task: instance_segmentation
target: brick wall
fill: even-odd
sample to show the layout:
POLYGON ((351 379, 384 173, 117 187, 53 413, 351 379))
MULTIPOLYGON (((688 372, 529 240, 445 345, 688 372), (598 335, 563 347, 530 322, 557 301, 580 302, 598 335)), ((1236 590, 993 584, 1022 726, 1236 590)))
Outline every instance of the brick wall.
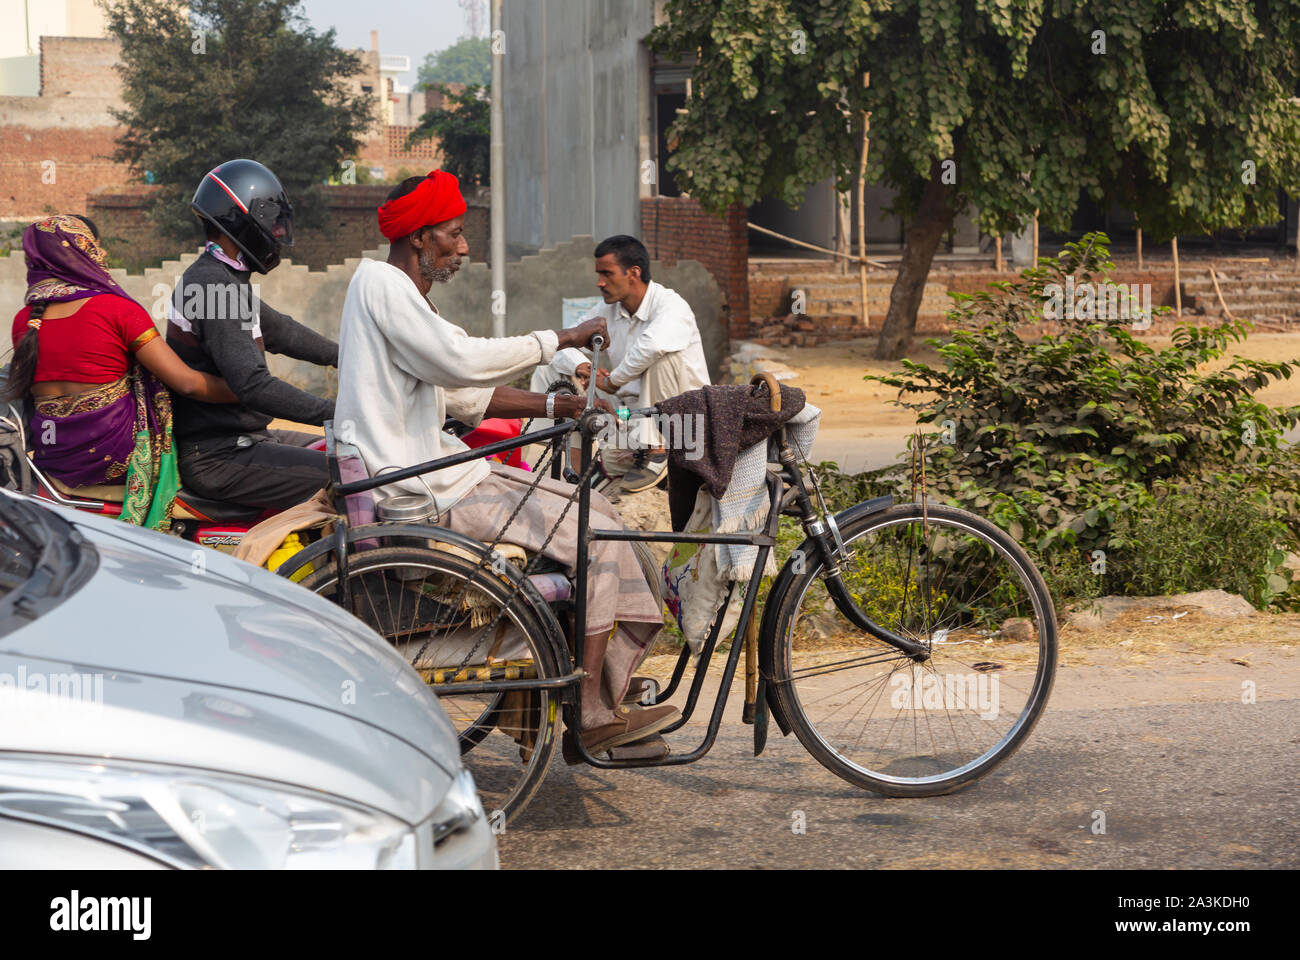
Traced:
POLYGON ((89 192, 105 185, 126 183, 128 169, 106 159, 113 149, 116 130, 111 127, 76 129, 56 127, 38 128, 5 124, 0 110, 0 219, 33 219, 46 214, 63 212, 76 213, 85 212, 86 197, 89 192))
MULTIPOLYGON (((1146 269, 1141 271, 1119 267, 1110 275, 1110 279, 1117 284, 1151 284, 1152 303, 1157 306, 1165 305, 1173 306, 1175 302, 1172 266, 1162 266, 1158 269, 1146 269)), ((992 282, 1012 280, 1017 273, 1009 269, 1001 273, 992 270, 978 271, 952 271, 932 270, 929 276, 930 281, 944 284, 951 292, 974 293, 987 288, 992 282)), ((1184 284, 1191 276, 1190 271, 1184 266, 1183 275, 1184 284)))
MULTIPOLYGON (((317 270, 379 246, 385 241, 378 230, 375 211, 392 187, 385 185, 373 186, 347 185, 322 188, 327 196, 326 222, 319 228, 296 231, 295 246, 286 254, 289 259, 317 270)), ((201 245, 197 229, 191 242, 181 242, 159 235, 148 218, 146 206, 153 188, 135 185, 125 188, 104 188, 85 198, 85 208, 98 225, 114 261, 136 270, 196 249, 201 245)))
POLYGON ((407 138, 417 127, 392 125, 387 127, 387 161, 393 173, 401 166, 408 166, 422 174, 437 166, 439 157, 437 138, 419 141, 408 149, 406 145, 407 138))
POLYGON ((41 68, 41 97, 86 97, 119 100, 121 91, 121 80, 116 68, 120 55, 120 44, 112 38, 63 37, 43 36, 40 40, 41 68))
POLYGON ((109 109, 119 104, 121 84, 114 67, 118 54, 117 41, 91 38, 43 37, 41 41, 41 95, 0 97, 0 219, 32 219, 52 212, 84 212, 86 194, 97 187, 126 183, 127 170, 109 160, 119 128, 109 109))
MULTIPOLYGON (((790 301, 789 282, 787 277, 751 276, 749 282, 750 317, 761 318, 783 316, 790 312, 790 301)), ((743 332, 732 335, 743 337, 743 332)))
POLYGON ((653 197, 641 199, 641 237, 652 259, 671 267, 679 260, 696 260, 703 264, 722 289, 725 297, 724 319, 729 338, 743 336, 748 329, 750 314, 750 296, 748 272, 748 231, 746 211, 743 207, 735 206, 720 218, 704 212, 694 199, 682 197, 653 197))
MULTIPOLYGON (((294 246, 287 257, 316 271, 377 248, 386 242, 378 230, 376 210, 392 188, 388 185, 344 185, 324 187, 327 205, 327 220, 321 227, 297 231, 294 246)), ((197 228, 192 242, 180 243, 157 233, 147 216, 146 205, 153 188, 139 184, 125 187, 103 188, 84 198, 77 210, 84 210, 96 221, 113 261, 135 271, 198 248, 200 244, 197 228)), ((489 215, 487 206, 477 201, 470 205, 466 215, 466 237, 470 244, 470 261, 485 260, 489 244, 489 215)))

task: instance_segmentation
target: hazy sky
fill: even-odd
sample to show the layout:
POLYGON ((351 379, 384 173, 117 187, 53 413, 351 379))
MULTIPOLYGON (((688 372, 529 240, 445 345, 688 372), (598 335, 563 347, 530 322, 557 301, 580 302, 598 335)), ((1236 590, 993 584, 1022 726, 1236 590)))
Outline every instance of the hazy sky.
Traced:
POLYGON ((412 71, 399 80, 413 86, 415 79, 415 70, 427 54, 445 49, 467 32, 465 17, 458 0, 302 0, 301 7, 308 21, 319 31, 334 27, 340 47, 370 49, 370 30, 379 30, 379 49, 382 54, 408 55, 411 59, 412 71))

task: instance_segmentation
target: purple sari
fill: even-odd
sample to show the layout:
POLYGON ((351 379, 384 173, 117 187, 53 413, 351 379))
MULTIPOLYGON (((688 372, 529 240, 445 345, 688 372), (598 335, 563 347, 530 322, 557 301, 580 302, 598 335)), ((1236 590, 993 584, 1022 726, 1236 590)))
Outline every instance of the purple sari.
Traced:
MULTIPOLYGON (((123 483, 123 507, 120 519, 157 530, 168 530, 179 479, 172 439, 171 398, 164 386, 137 362, 124 377, 86 392, 34 400, 35 414, 30 424, 36 466, 69 487, 123 483)), ((23 234, 28 286, 25 303, 68 301, 104 293, 131 299, 107 273, 106 255, 83 220, 69 216, 55 216, 33 223, 23 234)), ((39 319, 26 335, 39 335, 39 319)))

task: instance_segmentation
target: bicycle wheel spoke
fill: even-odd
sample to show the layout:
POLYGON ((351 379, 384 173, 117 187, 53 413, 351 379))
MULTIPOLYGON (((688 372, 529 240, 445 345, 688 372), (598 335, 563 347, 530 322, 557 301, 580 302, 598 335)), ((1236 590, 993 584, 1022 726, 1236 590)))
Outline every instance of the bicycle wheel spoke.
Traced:
MULTIPOLYGON (((412 661, 437 695, 440 684, 478 679, 520 679, 555 675, 553 667, 542 673, 543 666, 554 662, 541 645, 546 643, 519 599, 506 585, 479 578, 474 562, 431 547, 379 547, 350 558, 348 579, 352 613, 369 624, 412 661)), ((513 818, 536 788, 554 752, 558 700, 551 690, 523 690, 506 693, 458 694, 440 700, 458 736, 459 748, 490 817, 513 818)), ((337 600, 340 594, 337 569, 333 564, 304 578, 303 586, 337 600)))
POLYGON ((928 522, 917 504, 888 510, 889 516, 865 517, 843 532, 852 555, 841 559, 841 576, 850 596, 868 618, 892 632, 923 644, 926 652, 918 660, 887 649, 823 599, 825 589, 818 569, 798 583, 785 629, 785 683, 777 694, 790 706, 800 738, 822 762, 845 777, 883 791, 943 792, 986 770, 1011 751, 1041 710, 1056 652, 1050 598, 1026 572, 1026 558, 1012 553, 977 517, 944 507, 928 507, 928 522), (1029 637, 1001 633, 1010 619, 1027 621, 1029 637), (827 624, 819 610, 837 615, 833 624, 827 624))

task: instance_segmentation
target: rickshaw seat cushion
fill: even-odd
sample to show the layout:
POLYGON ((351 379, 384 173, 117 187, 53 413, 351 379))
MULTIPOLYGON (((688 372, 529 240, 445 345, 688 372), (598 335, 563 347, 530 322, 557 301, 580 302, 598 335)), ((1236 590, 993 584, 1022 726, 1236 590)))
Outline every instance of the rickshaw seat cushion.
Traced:
MULTIPOLYGON (((569 600, 573 594, 573 583, 562 573, 552 572, 530 574, 528 579, 547 603, 559 603, 569 600)), ((528 557, 524 549, 514 544, 500 543, 494 550, 521 569, 526 568, 528 557)), ((458 546, 434 541, 435 548, 472 560, 477 560, 474 554, 458 546)))
POLYGON ((74 498, 104 501, 114 503, 122 503, 125 495, 125 484, 95 484, 76 487, 67 485, 53 477, 47 475, 50 485, 61 495, 74 498))

